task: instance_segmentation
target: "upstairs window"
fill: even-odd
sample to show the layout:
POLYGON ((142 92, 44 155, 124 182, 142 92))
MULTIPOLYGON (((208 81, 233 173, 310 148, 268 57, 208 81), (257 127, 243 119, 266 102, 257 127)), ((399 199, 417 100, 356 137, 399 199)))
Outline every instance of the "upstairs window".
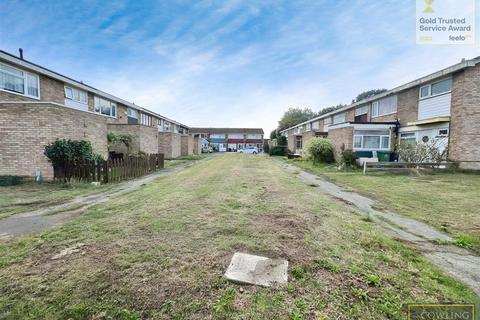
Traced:
POLYGON ((324 125, 326 126, 330 125, 332 121, 331 117, 328 117, 324 119, 324 125))
POLYGON ((339 113, 341 114, 334 115, 333 118, 333 124, 338 124, 346 122, 346 113, 339 113))
POLYGON ((64 88, 65 96, 66 98, 83 104, 87 104, 88 102, 88 97, 87 92, 72 87, 66 86, 64 88))
POLYGON ((11 92, 34 98, 39 98, 39 78, 37 75, 0 63, 0 89, 2 90, 11 92))
POLYGON ((447 79, 440 81, 427 85, 421 87, 420 90, 420 99, 423 99, 432 97, 450 92, 451 92, 452 83, 452 79, 447 79))
POLYGON ((97 113, 108 116, 115 117, 116 117, 116 107, 117 109, 116 103, 110 101, 103 98, 96 96, 95 95, 94 100, 94 112, 97 113))
POLYGON ((372 110, 372 117, 377 117, 394 113, 397 111, 397 96, 395 95, 373 102, 371 106, 372 110))
POLYGON ((367 122, 368 120, 368 105, 364 105, 355 109, 355 114, 354 121, 357 122, 367 122))
POLYGON ((127 116, 134 119, 138 119, 138 114, 137 110, 130 108, 128 108, 127 111, 127 116))
POLYGON ((143 125, 148 126, 152 126, 152 117, 149 115, 142 113, 141 116, 140 123, 143 125))

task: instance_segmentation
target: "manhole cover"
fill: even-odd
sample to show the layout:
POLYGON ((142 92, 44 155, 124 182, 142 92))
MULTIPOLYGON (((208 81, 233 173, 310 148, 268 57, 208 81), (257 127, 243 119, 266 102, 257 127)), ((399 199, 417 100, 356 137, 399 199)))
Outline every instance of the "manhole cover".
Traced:
POLYGON ((233 256, 231 262, 224 275, 227 279, 235 282, 258 285, 267 287, 274 286, 279 286, 286 285, 288 280, 287 269, 288 271, 288 261, 281 259, 272 259, 265 257, 236 252, 233 256))

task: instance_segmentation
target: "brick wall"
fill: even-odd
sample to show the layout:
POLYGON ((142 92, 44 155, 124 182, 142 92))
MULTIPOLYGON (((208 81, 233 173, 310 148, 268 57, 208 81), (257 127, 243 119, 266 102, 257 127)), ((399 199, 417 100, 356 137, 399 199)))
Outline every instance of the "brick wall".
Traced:
POLYGON ((181 136, 181 156, 193 155, 193 137, 189 135, 184 134, 182 135, 181 136))
POLYGON ((289 150, 294 153, 296 150, 296 135, 290 133, 287 139, 288 150, 289 150))
POLYGON ((193 153, 194 155, 198 155, 202 153, 201 138, 197 137, 195 138, 193 138, 193 153))
POLYGON ((368 116, 371 122, 392 122, 398 120, 401 122, 401 125, 405 125, 409 122, 417 121, 418 108, 419 86, 402 91, 397 94, 397 112, 393 114, 372 118, 371 115, 371 107, 369 106, 368 116))
POLYGON ((151 153, 158 153, 158 132, 156 128, 139 125, 117 124, 113 124, 109 123, 108 126, 108 132, 111 132, 123 134, 129 134, 132 138, 132 142, 128 151, 124 144, 120 143, 115 144, 111 146, 111 150, 120 153, 134 153, 138 152, 151 153))
POLYGON ((347 128, 329 129, 328 135, 328 139, 331 140, 335 147, 335 160, 339 160, 341 156, 342 149, 346 150, 347 149, 353 149, 353 127, 345 127, 347 128))
POLYGON ((105 117, 63 107, 44 103, 35 105, 31 104, 14 104, 2 103, 0 107, 0 175, 11 175, 32 176, 36 170, 41 170, 46 180, 54 177, 51 165, 43 154, 45 145, 58 139, 86 140, 91 142, 95 152, 106 158, 108 154, 107 147, 107 126, 105 117))
POLYGON ((181 134, 169 132, 158 132, 158 147, 159 153, 163 153, 166 159, 171 159, 179 157, 181 154, 181 134))
POLYGON ((449 148, 449 159, 455 161, 459 161, 462 168, 469 169, 480 169, 480 131, 479 127, 480 119, 480 64, 475 67, 466 69, 462 72, 453 75, 450 131, 449 148))

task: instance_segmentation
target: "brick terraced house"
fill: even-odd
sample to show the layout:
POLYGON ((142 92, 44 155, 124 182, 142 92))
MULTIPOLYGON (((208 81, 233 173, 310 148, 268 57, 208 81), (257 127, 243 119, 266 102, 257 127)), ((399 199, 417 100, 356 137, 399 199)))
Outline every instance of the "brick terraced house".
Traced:
POLYGON ((190 128, 190 131, 193 136, 200 139, 204 138, 208 140, 213 149, 220 152, 234 152, 249 147, 258 147, 259 152, 263 152, 263 141, 264 131, 260 128, 190 128))
POLYGON ((337 158, 342 149, 351 149, 357 152, 393 151, 398 141, 428 141, 433 138, 442 147, 448 147, 448 160, 459 162, 460 168, 471 169, 480 169, 480 57, 469 60, 463 60, 459 63, 374 96, 357 102, 329 113, 314 118, 280 132, 287 138, 289 151, 300 154, 304 145, 312 137, 326 137, 334 142, 337 158))
MULTIPOLYGON (((130 134, 133 139, 129 152, 164 153, 166 158, 172 158, 194 151, 187 145, 192 144, 188 127, 180 123, 78 81, 24 60, 21 53, 19 57, 0 50, 0 175, 8 175, 31 176, 39 172, 47 179, 52 178, 53 172, 51 165, 43 154, 45 145, 58 139, 89 140, 95 152, 107 158, 112 150, 112 146, 108 147, 107 134, 111 132, 130 134)), ((117 146, 116 152, 126 152, 117 146)))

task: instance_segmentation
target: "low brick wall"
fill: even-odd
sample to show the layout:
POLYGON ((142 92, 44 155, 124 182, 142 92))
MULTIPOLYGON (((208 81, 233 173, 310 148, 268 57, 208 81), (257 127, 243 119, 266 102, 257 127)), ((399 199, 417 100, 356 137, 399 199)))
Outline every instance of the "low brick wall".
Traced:
POLYGON ((129 134, 132 138, 132 143, 129 150, 122 144, 118 143, 112 146, 112 150, 116 152, 123 153, 128 153, 128 150, 130 153, 143 152, 149 154, 153 154, 158 153, 158 129, 154 127, 149 127, 141 125, 117 124, 108 124, 108 132, 111 132, 125 134, 129 134))
POLYGON ((53 170, 51 165, 43 154, 46 145, 58 139, 86 140, 91 142, 95 152, 106 158, 108 154, 106 117, 86 112, 75 110, 49 103, 27 104, 1 103, 0 108, 0 175, 9 175, 32 176, 36 170, 41 170, 43 176, 46 180, 53 178, 53 170))
POLYGON ((181 154, 181 134, 177 133, 167 132, 158 132, 158 152, 164 154, 165 159, 173 159, 179 157, 181 154))
POLYGON ((193 155, 193 137, 189 135, 185 135, 185 134, 181 136, 181 156, 193 155))
POLYGON ((346 150, 347 149, 353 149, 353 127, 346 127, 342 128, 334 129, 330 128, 328 132, 328 139, 331 140, 335 147, 335 160, 340 160, 341 156, 342 149, 346 150))
POLYGON ((197 137, 195 138, 193 138, 193 154, 196 155, 200 155, 202 152, 201 139, 197 137))

